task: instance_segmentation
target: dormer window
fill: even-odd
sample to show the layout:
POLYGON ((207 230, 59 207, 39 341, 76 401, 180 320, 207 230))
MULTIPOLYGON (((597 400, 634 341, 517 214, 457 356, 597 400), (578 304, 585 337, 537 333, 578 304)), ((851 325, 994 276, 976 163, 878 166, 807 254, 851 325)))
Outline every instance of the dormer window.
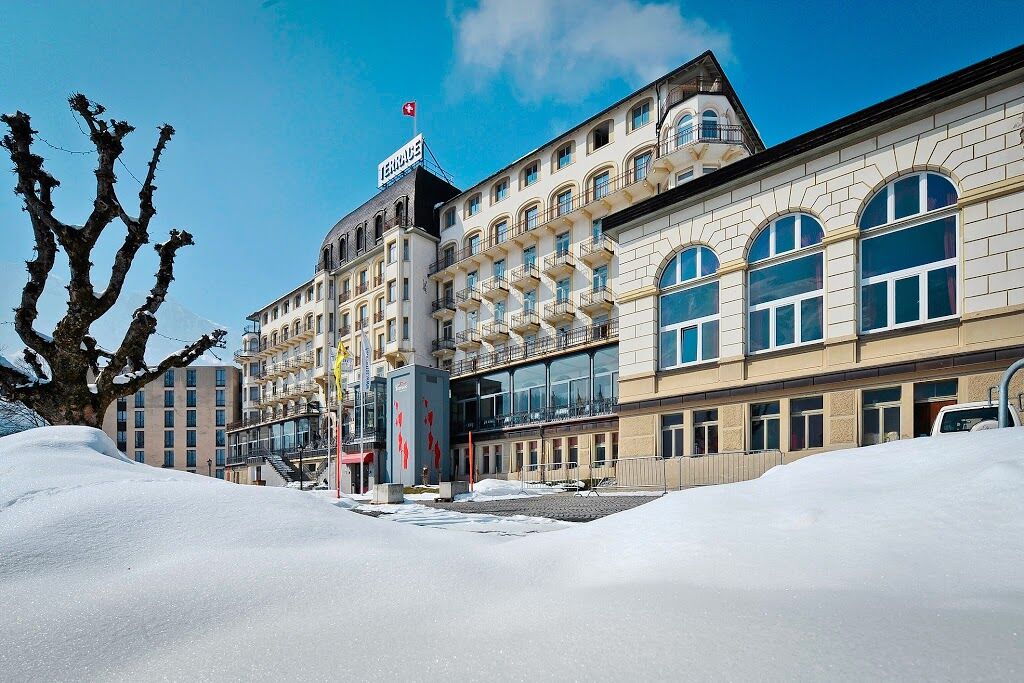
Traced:
POLYGON ((525 187, 536 183, 539 179, 539 161, 534 161, 523 169, 521 176, 522 180, 522 186, 525 187))
POLYGON ((507 177, 494 184, 492 194, 492 202, 495 203, 500 202, 508 196, 509 188, 509 181, 507 177))
POLYGON ((612 125, 611 121, 606 121, 593 129, 591 133, 591 151, 596 150, 610 143, 611 139, 611 131, 612 125))
POLYGON ((632 107, 630 114, 630 131, 635 130, 647 124, 650 120, 650 108, 651 104, 649 100, 632 107))
POLYGON ((566 167, 572 163, 574 144, 570 141, 558 149, 555 154, 555 163, 556 171, 566 167))

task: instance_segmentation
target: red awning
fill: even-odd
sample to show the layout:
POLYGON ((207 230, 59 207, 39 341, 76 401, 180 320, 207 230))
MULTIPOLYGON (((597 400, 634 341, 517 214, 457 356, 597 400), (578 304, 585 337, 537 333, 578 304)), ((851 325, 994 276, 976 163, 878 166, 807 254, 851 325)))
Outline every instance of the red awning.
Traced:
POLYGON ((367 463, 373 460, 373 451, 368 452, 354 453, 343 453, 340 461, 344 464, 352 464, 367 463))

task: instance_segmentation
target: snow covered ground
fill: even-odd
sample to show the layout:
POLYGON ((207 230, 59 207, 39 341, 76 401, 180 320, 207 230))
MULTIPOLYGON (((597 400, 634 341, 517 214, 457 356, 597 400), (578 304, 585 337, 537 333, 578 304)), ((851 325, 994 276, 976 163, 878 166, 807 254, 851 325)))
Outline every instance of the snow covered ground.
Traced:
POLYGON ((232 678, 337 680, 434 679, 837 679, 1021 679, 1024 661, 1024 428, 913 440, 807 458, 751 482, 672 493, 627 512, 552 533, 515 538, 486 534, 452 533, 365 517, 296 490, 241 486, 125 461, 104 434, 84 428, 46 428, 0 440, 0 680, 44 679, 199 680, 232 678))

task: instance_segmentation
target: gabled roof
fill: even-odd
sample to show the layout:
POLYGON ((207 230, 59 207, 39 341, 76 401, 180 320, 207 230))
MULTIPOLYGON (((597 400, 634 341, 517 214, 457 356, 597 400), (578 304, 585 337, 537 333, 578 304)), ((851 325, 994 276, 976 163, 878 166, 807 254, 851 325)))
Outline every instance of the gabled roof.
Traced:
POLYGON ((1024 67, 1024 46, 1019 46, 864 109, 723 167, 711 174, 704 175, 605 217, 602 223, 606 231, 616 231, 636 220, 771 166, 842 139, 904 114, 996 79, 1024 67))

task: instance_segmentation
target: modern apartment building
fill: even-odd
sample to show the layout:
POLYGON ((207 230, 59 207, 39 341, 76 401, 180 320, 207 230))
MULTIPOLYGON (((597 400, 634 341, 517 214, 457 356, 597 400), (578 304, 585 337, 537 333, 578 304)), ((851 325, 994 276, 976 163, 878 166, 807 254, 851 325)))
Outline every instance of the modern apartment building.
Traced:
POLYGON ((241 376, 238 368, 230 365, 207 366, 197 365, 165 371, 164 376, 132 395, 118 400, 109 407, 103 423, 104 432, 114 440, 121 451, 135 460, 152 466, 177 469, 224 479, 227 456, 226 426, 239 418, 241 376))
POLYGON ((438 251, 438 206, 458 190, 420 164, 410 170, 332 226, 318 248, 314 277, 253 313, 236 358, 244 366, 243 417, 231 430, 230 469, 240 482, 279 484, 298 480, 300 450, 305 481, 321 481, 327 478, 329 446, 339 434, 342 441, 342 483, 345 490, 363 490, 375 479, 386 438, 386 401, 383 378, 387 371, 413 363, 432 365, 433 328, 428 325, 434 293, 426 287, 428 270, 438 251), (344 396, 337 396, 332 367, 339 339, 350 354, 345 368, 346 386, 344 396), (360 392, 364 368, 368 373, 368 392, 360 392))
POLYGON ((616 243, 603 232, 604 217, 666 190, 717 174, 720 169, 765 149, 714 55, 708 52, 635 92, 447 201, 442 208, 438 259, 429 269, 438 295, 431 308, 437 330, 433 353, 441 367, 451 371, 451 441, 459 477, 469 474, 468 434, 473 431, 479 475, 516 472, 524 465, 563 457, 574 460, 592 449, 613 454, 618 446, 619 299, 614 284, 618 274, 616 243))
MULTIPOLYGON (((939 408, 954 402, 989 400, 1004 369, 1024 352, 1024 48, 1018 48, 937 80, 634 204, 605 218, 604 228, 617 242, 619 451, 622 456, 671 455, 780 448, 789 459, 824 450, 926 435, 939 408)), ((1012 383, 1010 401, 1019 402, 1024 376, 1012 383)))

